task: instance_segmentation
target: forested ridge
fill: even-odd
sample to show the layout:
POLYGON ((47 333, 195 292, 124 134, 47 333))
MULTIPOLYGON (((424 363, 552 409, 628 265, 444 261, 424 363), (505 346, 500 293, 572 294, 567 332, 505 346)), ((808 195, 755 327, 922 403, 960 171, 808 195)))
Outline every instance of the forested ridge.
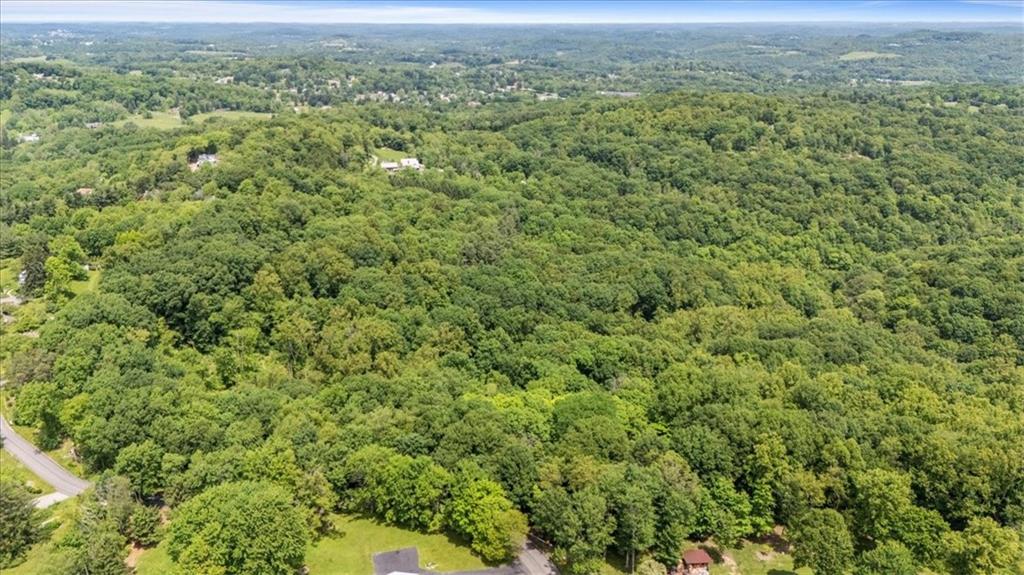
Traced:
MULTIPOLYGON (((821 573, 1020 573, 1024 509, 1024 120, 1020 87, 967 86, 874 93, 829 90, 774 95, 679 91, 624 100, 594 98, 444 111, 371 105, 279 113, 266 120, 211 120, 161 132, 134 126, 68 127, 30 146, 4 139, 2 255, 26 272, 21 292, 45 303, 3 326, 8 399, 14 423, 37 428, 44 448, 68 439, 104 491, 129 490, 139 509, 96 506, 66 545, 70 572, 84 572, 99 539, 150 541, 155 506, 170 505, 169 550, 183 573, 210 572, 227 543, 202 530, 212 516, 253 511, 231 525, 271 533, 287 547, 264 566, 233 564, 225 573, 288 572, 301 564, 306 543, 329 532, 331 511, 364 512, 392 524, 461 536, 489 562, 511 558, 527 530, 550 544, 565 573, 594 573, 612 555, 630 569, 647 557, 673 567, 688 539, 730 546, 786 528, 797 562, 821 573), (382 147, 417 157, 428 168, 387 174, 374 165, 382 147), (97 289, 79 294, 83 263, 100 272, 97 289), (190 170, 199 154, 217 154, 218 164, 190 170), (14 336, 37 328, 38 338, 14 336)), ((105 566, 115 572, 124 566, 113 552, 105 566)))

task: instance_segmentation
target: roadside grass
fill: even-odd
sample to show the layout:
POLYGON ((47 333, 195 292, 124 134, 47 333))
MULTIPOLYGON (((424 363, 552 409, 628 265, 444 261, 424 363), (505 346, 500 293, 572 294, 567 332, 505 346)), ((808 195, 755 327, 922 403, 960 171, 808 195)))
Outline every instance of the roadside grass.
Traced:
POLYGON ((3 568, 3 575, 51 575, 64 572, 65 554, 58 548, 58 543, 64 535, 71 527, 79 505, 78 498, 71 498, 40 512, 45 523, 43 540, 32 547, 28 552, 22 562, 14 566, 3 568))
MULTIPOLYGON (((83 465, 72 456, 73 443, 68 439, 55 449, 44 452, 62 466, 69 470, 71 473, 83 478, 87 477, 83 465)), ((8 422, 17 433, 34 444, 36 443, 37 429, 28 426, 16 425, 12 419, 12 410, 10 405, 5 401, 2 409, 4 417, 7 418, 8 422)))
POLYGON ((886 53, 871 51, 852 51, 838 57, 840 61, 859 61, 877 59, 889 59, 898 58, 900 55, 893 53, 886 53))
POLYGON ((272 117, 271 113, 245 111, 225 110, 197 114, 189 118, 190 122, 201 123, 214 118, 221 118, 234 120, 245 119, 268 119, 272 117))
POLYGON ((29 491, 35 496, 48 494, 54 492, 53 488, 11 455, 6 450, 0 450, 0 480, 10 480, 26 486, 29 491))
POLYGON ((151 128, 161 130, 171 129, 181 127, 183 123, 179 115, 175 112, 156 111, 150 113, 150 117, 146 118, 141 114, 137 114, 125 119, 113 123, 113 126, 122 127, 130 122, 141 128, 151 128))

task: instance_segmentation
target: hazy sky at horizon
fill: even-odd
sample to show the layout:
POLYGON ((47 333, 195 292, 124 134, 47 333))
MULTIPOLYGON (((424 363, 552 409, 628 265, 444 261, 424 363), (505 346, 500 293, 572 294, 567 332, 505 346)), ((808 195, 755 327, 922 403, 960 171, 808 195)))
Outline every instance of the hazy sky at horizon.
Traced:
POLYGON ((496 24, 595 23, 680 23, 863 22, 1003 22, 1024 24, 1024 0, 721 0, 616 2, 587 0, 527 1, 437 0, 368 2, 364 1, 198 0, 159 1, 149 0, 125 2, 117 0, 6 0, 0 3, 0 22, 194 22, 373 23, 415 23, 434 24, 455 23, 496 24))

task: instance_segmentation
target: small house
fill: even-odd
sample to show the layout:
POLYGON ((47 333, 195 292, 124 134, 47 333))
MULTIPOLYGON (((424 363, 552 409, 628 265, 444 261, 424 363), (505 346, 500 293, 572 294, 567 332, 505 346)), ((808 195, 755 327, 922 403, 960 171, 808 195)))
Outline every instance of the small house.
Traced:
POLYGON ((97 129, 103 126, 103 122, 89 122, 84 125, 88 129, 97 129))
POLYGON ((24 134, 19 136, 18 141, 21 142, 34 143, 40 141, 40 136, 35 132, 30 132, 32 133, 24 134))
POLYGON ((87 187, 83 187, 77 189, 75 193, 81 197, 87 197, 92 195, 95 189, 87 187))
POLYGON ((709 554, 703 549, 692 549, 684 552, 675 571, 676 575, 709 575, 710 571, 710 565, 714 562, 709 554))
POLYGON ((205 165, 217 165, 219 161, 217 155, 205 153, 197 156, 196 160, 188 165, 193 173, 205 165))
POLYGON ((389 172, 394 172, 398 170, 400 166, 398 162, 389 161, 385 161, 380 163, 381 168, 389 172))
POLYGON ((399 163, 402 169, 410 169, 421 170, 423 167, 417 158, 402 158, 399 163))

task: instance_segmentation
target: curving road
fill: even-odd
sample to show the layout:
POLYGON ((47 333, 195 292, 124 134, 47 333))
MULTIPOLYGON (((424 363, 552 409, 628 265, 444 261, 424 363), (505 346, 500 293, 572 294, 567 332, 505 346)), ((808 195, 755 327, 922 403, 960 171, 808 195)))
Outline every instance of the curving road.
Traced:
MULTIPOLYGON (((71 473, 16 432, 1 415, 0 417, 0 436, 3 442, 3 448, 42 479, 48 483, 59 493, 67 497, 75 496, 87 489, 91 484, 71 473)), ((44 496, 41 500, 45 505, 54 502, 55 496, 44 496)))

